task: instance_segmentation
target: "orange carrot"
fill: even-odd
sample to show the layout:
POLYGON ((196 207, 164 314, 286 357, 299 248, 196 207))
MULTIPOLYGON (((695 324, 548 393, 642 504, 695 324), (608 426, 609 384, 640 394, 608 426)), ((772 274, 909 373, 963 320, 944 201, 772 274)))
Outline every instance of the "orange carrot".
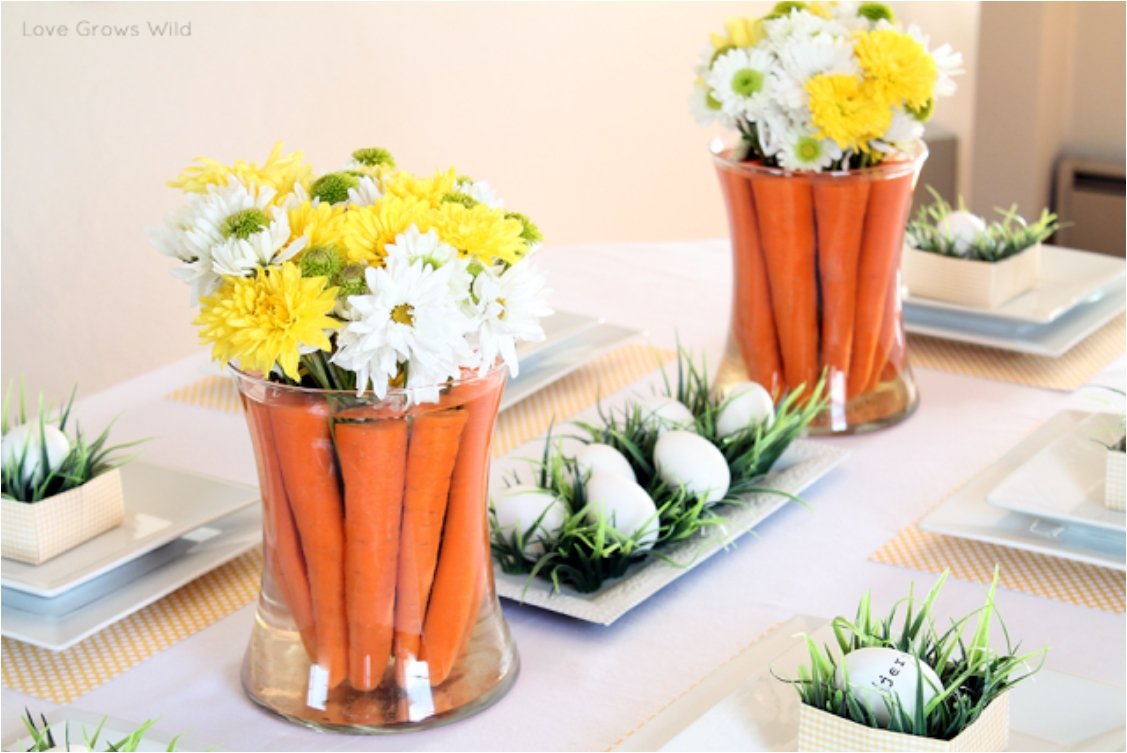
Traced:
POLYGON ((373 690, 380 682, 391 654, 398 551, 407 451, 407 425, 405 420, 392 419, 357 423, 337 423, 335 429, 335 438, 345 490, 345 587, 349 642, 349 682, 357 690, 373 690))
POLYGON ((312 604, 306 566, 282 477, 275 446, 275 440, 268 407, 243 395, 243 404, 254 433, 262 499, 265 511, 264 528, 264 551, 266 565, 288 608, 301 637, 307 653, 311 658, 315 656, 316 646, 312 604))
POLYGON ((755 176, 752 183, 765 261, 771 284, 771 300, 779 337, 780 349, 787 388, 793 389, 804 383, 810 389, 818 379, 818 321, 815 261, 815 236, 812 192, 810 179, 802 175, 777 176, 755 176))
POLYGON ((754 202, 749 178, 733 171, 720 168, 719 173, 728 208, 733 256, 733 334, 745 364, 748 368, 748 377, 764 386, 771 394, 778 394, 784 385, 769 282, 762 251, 754 202))
POLYGON ((306 401, 272 406, 270 410, 278 458, 285 487, 288 492, 308 569, 317 640, 315 662, 327 674, 327 687, 334 688, 346 679, 348 659, 348 633, 344 593, 344 526, 333 445, 329 427, 329 408, 323 400, 306 401))
POLYGON ((815 181, 813 188, 818 241, 818 265, 822 294, 822 364, 829 369, 829 382, 832 400, 844 404, 852 351, 858 265, 870 185, 868 180, 849 179, 845 180, 827 179, 815 181))
POLYGON ((852 361, 850 369, 848 389, 851 396, 861 394, 868 385, 874 371, 879 372, 883 364, 876 364, 878 345, 885 316, 887 292, 900 259, 903 234, 910 206, 913 184, 911 174, 890 179, 873 181, 866 217, 858 276, 856 312, 852 361))
MULTIPOLYGON (((902 313, 900 305, 897 276, 894 271, 894 282, 889 285, 881 321, 881 328, 877 344, 877 353, 874 363, 874 367, 865 389, 870 391, 886 378, 887 367, 894 361, 902 360, 904 349, 902 326, 902 313)), ((898 367, 895 373, 899 373, 898 367)))
POLYGON ((425 413, 415 417, 408 446, 404 506, 401 531, 396 597, 394 649, 399 679, 404 684, 409 663, 419 658, 426 609, 434 577, 452 474, 458 453, 459 440, 468 415, 462 410, 444 410, 425 413))
POLYGON ((439 685, 448 678, 459 656, 468 643, 474 627, 491 568, 488 523, 485 510, 491 439, 502 391, 499 379, 488 381, 495 388, 490 392, 479 395, 465 405, 464 410, 468 415, 451 481, 447 514, 435 580, 425 619, 421 650, 423 660, 427 662, 431 684, 439 685))

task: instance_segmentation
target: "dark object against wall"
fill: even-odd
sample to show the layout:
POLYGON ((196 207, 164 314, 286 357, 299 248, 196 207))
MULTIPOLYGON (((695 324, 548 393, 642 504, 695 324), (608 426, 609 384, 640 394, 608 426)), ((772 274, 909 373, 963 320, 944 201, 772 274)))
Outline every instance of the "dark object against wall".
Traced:
POLYGON ((1123 257, 1127 248, 1127 234, 1124 229, 1127 218, 1127 196, 1124 166, 1120 163, 1076 159, 1064 157, 1058 162, 1054 191, 1054 208, 1064 226, 1056 235, 1053 242, 1058 245, 1123 257))

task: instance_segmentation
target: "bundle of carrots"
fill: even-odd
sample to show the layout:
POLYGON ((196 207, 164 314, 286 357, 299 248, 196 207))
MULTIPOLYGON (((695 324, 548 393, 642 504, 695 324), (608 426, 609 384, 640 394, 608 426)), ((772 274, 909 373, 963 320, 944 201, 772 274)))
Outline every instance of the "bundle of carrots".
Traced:
POLYGON ((439 403, 419 406, 410 413, 365 407, 336 410, 328 399, 278 391, 264 403, 243 396, 255 446, 266 514, 264 544, 268 571, 299 632, 310 662, 324 673, 329 688, 348 687, 360 692, 380 688, 391 665, 400 684, 423 667, 432 687, 449 680, 469 642, 491 574, 485 504, 491 435, 505 377, 500 370, 450 389, 439 403))
POLYGON ((864 394, 902 370, 905 356, 897 282, 903 230, 908 217, 914 183, 911 169, 891 177, 862 175, 845 178, 794 173, 783 175, 766 171, 743 171, 721 164, 717 168, 728 207, 734 256, 733 333, 751 378, 776 393, 815 384, 823 369, 828 369, 831 399, 844 401, 864 394))

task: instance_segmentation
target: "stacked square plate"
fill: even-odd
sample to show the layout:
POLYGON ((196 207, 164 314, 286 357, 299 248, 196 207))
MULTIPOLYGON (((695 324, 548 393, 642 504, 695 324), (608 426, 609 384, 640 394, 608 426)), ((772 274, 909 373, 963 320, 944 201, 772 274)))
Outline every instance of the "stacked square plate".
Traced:
POLYGON ((986 542, 1119 570, 1127 570, 1125 546, 1127 526, 1124 513, 1106 508, 1103 503, 1105 478, 1104 467, 1107 446, 1122 436, 1122 417, 1110 414, 1064 411, 1051 418, 997 462, 985 469, 920 522, 922 530, 986 542))
POLYGON ((261 541, 261 515, 256 488, 135 461, 122 469, 126 512, 123 524, 38 566, 3 559, 0 564, 0 633, 44 648, 63 650, 256 546, 261 541))
POLYGON ((1121 258, 1045 245, 1042 250, 1040 277, 1034 288, 995 309, 978 309, 910 295, 910 290, 904 301, 905 328, 910 332, 1041 356, 1060 357, 1127 308, 1125 261, 1121 258))

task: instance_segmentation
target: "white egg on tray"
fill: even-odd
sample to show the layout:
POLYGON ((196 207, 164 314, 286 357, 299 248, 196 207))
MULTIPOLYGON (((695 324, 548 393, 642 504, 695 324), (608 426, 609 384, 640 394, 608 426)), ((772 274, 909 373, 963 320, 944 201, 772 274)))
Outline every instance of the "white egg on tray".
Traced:
POLYGON ((987 225, 984 219, 966 210, 951 211, 937 223, 936 228, 949 240, 953 243, 956 253, 966 255, 978 237, 985 233, 987 225))
POLYGON ((926 662, 918 661, 913 655, 888 647, 869 647, 855 650, 845 655, 839 665, 835 674, 835 686, 844 690, 847 675, 849 685, 858 701, 864 703, 873 713, 878 724, 887 727, 891 719, 886 699, 893 696, 897 698, 903 711, 911 718, 915 713, 917 688, 922 673, 923 681, 923 700, 925 705, 943 690, 943 685, 935 671, 926 662))
POLYGON ((0 442, 0 457, 5 467, 17 463, 23 458, 23 481, 29 481, 39 473, 41 478, 59 468, 71 450, 69 439, 59 428, 51 424, 44 424, 40 433, 40 425, 36 420, 13 427, 5 434, 0 442), (45 444, 47 467, 41 474, 42 449, 45 444))
POLYGON ((592 443, 579 448, 575 453, 574 458, 581 478, 585 478, 596 473, 607 473, 622 477, 632 482, 636 481, 636 476, 632 467, 626 457, 619 451, 610 445, 598 443, 592 443))
POLYGON ((660 432, 679 429, 684 430, 691 429, 695 423, 695 417, 688 407, 672 397, 659 395, 651 395, 637 400, 634 404, 639 410, 645 427, 650 430, 660 432))
POLYGON ((769 426, 774 422, 775 416, 774 402, 769 392, 760 384, 750 381, 734 384, 724 393, 716 419, 717 434, 721 437, 730 436, 749 427, 764 423, 769 426))
POLYGON ((507 488, 494 495, 491 505, 494 515, 495 529, 508 541, 518 532, 522 535, 523 554, 529 559, 536 559, 545 553, 545 543, 558 537, 568 517, 567 505, 550 491, 536 486, 523 484, 507 488))
POLYGON ((730 486, 731 476, 728 463, 718 448, 706 439, 692 432, 675 430, 663 433, 654 446, 654 464, 660 478, 673 489, 684 487, 686 491, 694 496, 703 496, 706 504, 716 502, 724 498, 730 486))
POLYGON ((660 525, 656 506, 647 492, 635 482, 616 474, 597 471, 589 479, 585 487, 587 499, 587 517, 593 522, 603 521, 624 537, 636 537, 637 551, 646 551, 652 548, 657 541, 660 525))

